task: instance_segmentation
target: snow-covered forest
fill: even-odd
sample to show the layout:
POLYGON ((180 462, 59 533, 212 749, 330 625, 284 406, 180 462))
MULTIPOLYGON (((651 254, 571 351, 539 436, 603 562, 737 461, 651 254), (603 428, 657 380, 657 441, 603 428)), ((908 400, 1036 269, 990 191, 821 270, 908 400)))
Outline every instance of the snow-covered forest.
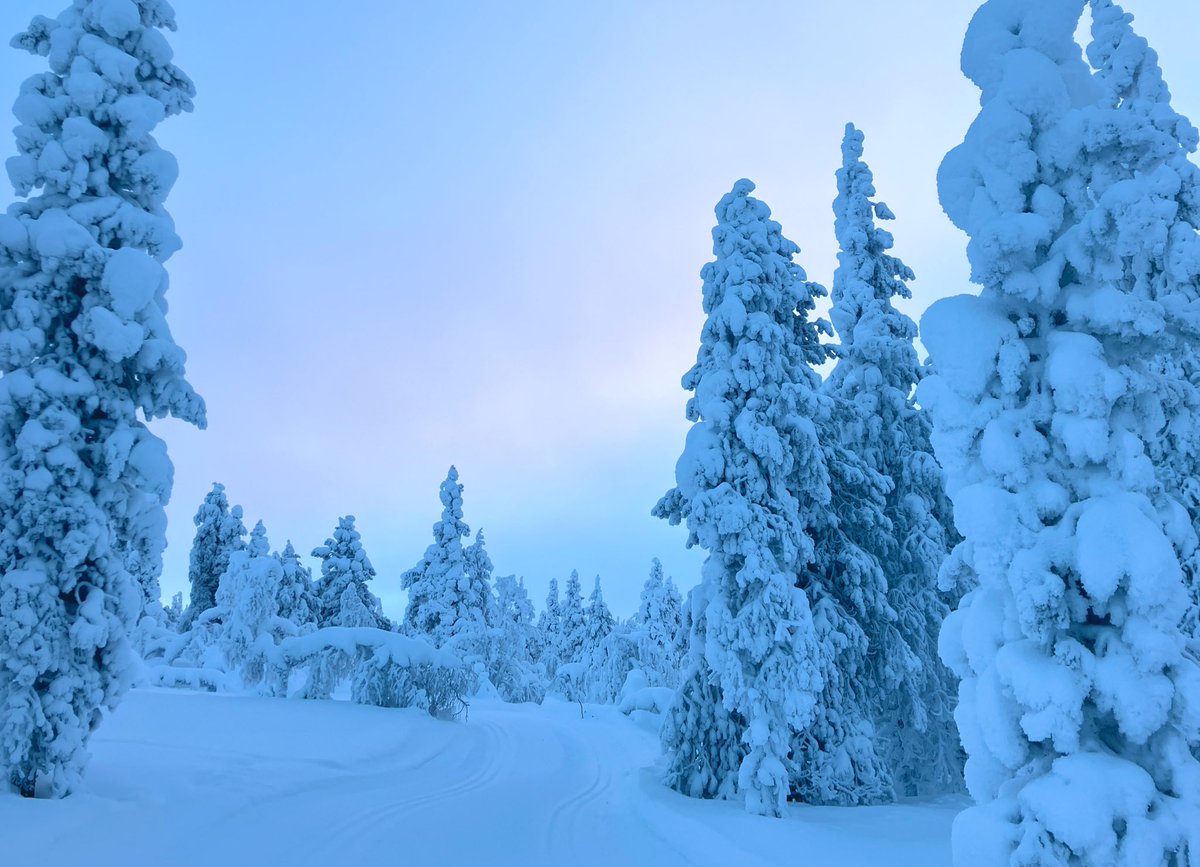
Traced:
MULTIPOLYGON (((325 540, 264 522, 238 504, 239 478, 226 474, 195 504, 185 578, 164 573, 174 431, 205 428, 210 415, 173 334, 168 273, 183 242, 165 202, 187 168, 155 137, 195 107, 196 87, 175 61, 176 12, 167 0, 76 0, 36 18, 12 40, 43 68, 13 88, 16 146, 6 166, 16 197, 0 220, 0 845, 17 864, 374 863, 388 857, 451 864, 880 864, 973 867, 1200 867, 1200 167, 1200 131, 1175 107, 1155 51, 1113 0, 986 0, 966 25, 960 65, 980 104, 929 182, 961 243, 939 254, 966 262, 975 291, 942 294, 918 319, 909 315, 917 273, 901 260, 906 214, 884 203, 889 182, 868 164, 891 145, 848 122, 826 173, 837 265, 821 279, 748 178, 714 191, 715 223, 693 304, 703 311, 694 363, 680 356, 684 433, 671 485, 637 517, 663 522, 703 565, 686 575, 648 557, 637 577, 564 570, 541 596, 513 562, 493 563, 504 534, 485 534, 469 474, 450 465, 436 490, 410 491, 428 520, 403 572, 385 576, 371 562, 377 539, 315 489, 302 505, 329 527, 325 540), (402 605, 380 596, 383 581, 396 582, 402 605), (610 606, 616 584, 637 606, 610 606)), ((356 406, 328 392, 290 395, 276 406, 295 423, 300 402, 351 425, 356 406)), ((395 316, 453 353, 453 329, 411 316, 419 305, 397 296, 395 316)), ((439 414, 437 402, 407 407, 414 416, 439 414)), ((562 503, 590 496, 562 488, 562 503)))

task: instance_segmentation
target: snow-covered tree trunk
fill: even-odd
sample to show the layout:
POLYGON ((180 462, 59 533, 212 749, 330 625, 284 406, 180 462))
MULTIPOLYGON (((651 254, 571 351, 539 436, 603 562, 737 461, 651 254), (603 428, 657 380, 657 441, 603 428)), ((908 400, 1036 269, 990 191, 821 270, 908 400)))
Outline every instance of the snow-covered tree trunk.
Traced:
POLYGON ((1172 417, 1176 394, 1191 385, 1162 364, 1165 351, 1196 338, 1198 251, 1194 170, 1187 161, 1196 133, 1170 110, 1152 54, 1110 2, 1093 2, 1092 71, 1073 39, 1084 0, 991 0, 975 14, 963 49, 963 71, 982 89, 982 110, 962 144, 945 158, 938 178, 942 203, 952 220, 968 234, 972 273, 983 292, 940 301, 923 317, 922 334, 937 371, 919 390, 934 419, 934 441, 963 538, 946 569, 977 582, 942 628, 943 656, 962 678, 957 719, 968 757, 965 777, 977 804, 955 820, 954 849, 958 865, 1197 864, 1200 858, 1200 670, 1179 625, 1187 600, 1182 564, 1196 545, 1191 519, 1164 479, 1156 440, 1174 425, 1194 426, 1194 417, 1172 417))
POLYGON ((142 421, 170 415, 204 426, 204 405, 184 377, 184 352, 175 344, 165 321, 166 261, 181 245, 163 203, 178 173, 175 161, 149 134, 162 119, 192 108, 193 85, 175 65, 161 29, 175 29, 171 7, 160 0, 77 0, 54 20, 38 16, 13 44, 48 59, 50 70, 26 80, 15 106, 19 152, 7 165, 18 195, 31 196, 0 217, 0 469, 0 763, 20 794, 66 795, 81 781, 89 735, 130 685, 134 669, 129 637, 147 598, 131 569, 144 577, 156 576, 173 470, 163 444, 142 421))
POLYGON ((827 357, 818 336, 827 326, 808 318, 821 287, 809 283, 792 258, 799 248, 784 237, 765 204, 749 196, 754 184, 743 179, 719 202, 713 236, 715 260, 702 269, 705 322, 696 365, 684 376, 683 387, 693 394, 686 411, 693 424, 676 470, 677 485, 653 510, 674 523, 687 521, 690 542, 707 549, 691 642, 691 668, 664 734, 669 756, 668 781, 681 792, 713 797, 742 792, 750 812, 780 816, 790 792, 792 738, 809 724, 823 686, 819 659, 830 650, 819 645, 810 601, 797 585, 799 574, 816 557, 811 531, 830 502, 829 481, 813 419, 823 412, 815 366, 827 357), (737 766, 736 784, 729 776, 737 766))

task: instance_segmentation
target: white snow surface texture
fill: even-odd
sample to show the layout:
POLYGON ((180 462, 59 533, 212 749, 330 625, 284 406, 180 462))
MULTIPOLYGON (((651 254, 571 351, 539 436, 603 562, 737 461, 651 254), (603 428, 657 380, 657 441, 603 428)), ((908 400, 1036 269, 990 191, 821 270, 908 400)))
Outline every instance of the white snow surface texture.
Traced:
POLYGON ((50 70, 26 80, 14 107, 19 154, 7 163, 17 194, 31 197, 10 207, 0 222, 0 508, 6 519, 0 534, 0 769, 20 791, 64 795, 79 785, 89 735, 133 680, 136 662, 130 637, 149 600, 161 615, 158 584, 172 471, 163 442, 149 432, 143 420, 171 415, 203 426, 204 406, 184 377, 184 353, 173 341, 165 319, 168 278, 162 263, 181 245, 163 203, 177 175, 176 162, 149 134, 163 118, 191 109, 192 84, 174 65, 162 29, 174 29, 172 8, 161 0, 77 0, 55 20, 38 16, 13 44, 48 59, 50 70))
POLYGON ((1189 154, 1196 148, 1197 131, 1172 109, 1153 52, 1130 28, 1131 18, 1109 0, 1093 0, 1088 64, 1074 39, 1084 0, 989 0, 970 24, 962 55, 963 71, 982 89, 980 115, 940 168, 939 187, 944 210, 970 237, 968 255, 982 294, 941 300, 923 318, 922 333, 937 373, 922 384, 918 397, 933 414, 935 451, 945 468, 957 526, 963 537, 943 573, 975 585, 942 629, 942 655, 962 679, 956 719, 968 754, 965 778, 977 804, 956 819, 953 842, 957 865, 1199 865, 1200 857, 1200 666, 1183 624, 1197 538, 1176 481, 1181 475, 1158 444, 1166 438, 1194 439, 1194 416, 1180 415, 1176 407, 1195 404, 1196 381, 1187 363, 1200 331, 1200 200, 1189 154))
POLYGON ((0 798, 3 862, 54 865, 189 867, 280 865, 314 867, 403 863, 460 867, 613 867, 618 864, 663 867, 768 867, 796 863, 850 867, 949 867, 948 829, 958 801, 860 808, 852 811, 789 805, 787 821, 771 822, 747 815, 737 804, 692 800, 662 787, 652 766, 659 753, 657 734, 608 707, 586 705, 583 720, 578 705, 550 699, 544 706, 474 701, 467 721, 445 722, 416 709, 386 709, 333 701, 309 701, 136 689, 93 739, 94 759, 81 789, 71 798, 53 802, 0 798), (71 833, 63 829, 102 827, 106 833, 71 833))

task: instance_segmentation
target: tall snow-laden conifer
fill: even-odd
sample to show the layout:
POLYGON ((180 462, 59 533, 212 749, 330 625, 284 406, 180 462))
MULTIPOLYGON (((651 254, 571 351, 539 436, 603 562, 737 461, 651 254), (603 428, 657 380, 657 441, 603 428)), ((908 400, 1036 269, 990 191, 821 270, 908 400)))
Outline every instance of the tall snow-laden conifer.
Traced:
MULTIPOLYGON (((848 124, 842 148, 843 159, 834 206, 839 265, 833 280, 831 319, 839 339, 837 364, 826 383, 826 393, 847 409, 826 439, 838 442, 888 482, 880 516, 871 521, 851 520, 859 544, 880 566, 887 596, 863 607, 862 629, 870 651, 870 663, 858 678, 876 719, 876 750, 889 766, 898 794, 915 795, 961 787, 960 747, 953 719, 955 685, 951 673, 938 658, 937 633, 950 608, 938 589, 938 572, 949 551, 951 535, 949 509, 942 491, 941 470, 933 457, 928 416, 914 404, 914 391, 922 375, 914 345, 916 324, 893 306, 892 297, 911 298, 907 282, 915 277, 910 269, 889 253, 894 239, 875 222, 895 218, 876 195, 871 171, 863 160, 863 134, 848 124)), ((832 485, 835 501, 852 485, 832 485)))
POLYGON ((559 607, 561 615, 559 641, 559 658, 562 663, 583 662, 583 650, 586 640, 587 630, 580 579, 577 570, 573 570, 564 587, 563 597, 559 607))
POLYGON ((259 557, 266 556, 270 550, 270 545, 263 521, 259 520, 252 529, 246 546, 251 557, 259 557))
POLYGON ((590 648, 597 648, 612 631, 615 625, 615 619, 603 598, 600 577, 596 576, 593 590, 589 597, 589 602, 585 612, 587 642, 590 648))
MULTIPOLYGON (((484 628, 485 597, 477 590, 478 580, 473 581, 467 571, 483 568, 484 564, 473 560, 469 565, 462 541, 470 535, 470 528, 463 520, 463 490, 456 468, 452 466, 440 487, 440 497, 443 507, 441 519, 433 527, 434 542, 428 547, 421 561, 402 576, 402 585, 410 592, 404 623, 413 634, 426 636, 437 648, 460 636, 479 636, 484 628)), ((472 556, 486 555, 481 546, 472 556)))
MULTIPOLYGON (((1133 186, 1137 175, 1180 178, 1160 187, 1142 187, 1147 211, 1153 210, 1158 218, 1153 232, 1137 235, 1114 220, 1095 229, 1098 247, 1105 233, 1124 255, 1122 278, 1138 292, 1173 296, 1176 304, 1195 300, 1200 294, 1200 256, 1193 252, 1200 220, 1200 172, 1190 158, 1197 148, 1197 128, 1172 108, 1155 52, 1130 27, 1132 18, 1113 2, 1092 3, 1093 39, 1087 51, 1103 94, 1098 125, 1107 123, 1122 131, 1120 137, 1101 136, 1087 148, 1094 162, 1092 187, 1123 189, 1133 186)), ((1146 444, 1167 493, 1187 509, 1194 532, 1200 534, 1200 425, 1194 420, 1200 416, 1200 339, 1191 323, 1187 328, 1166 329, 1155 371, 1169 385, 1162 390, 1163 423, 1159 436, 1146 444)), ((1191 602, 1184 626, 1191 635, 1200 639, 1200 547, 1183 552, 1182 564, 1191 602)), ((1127 209, 1129 204, 1121 201, 1109 209, 1127 209)))
POLYGON ((1195 423, 1172 415, 1188 379, 1162 360, 1181 341, 1196 340, 1196 275, 1199 271, 1194 170, 1186 160, 1196 134, 1169 106, 1153 55, 1113 3, 1093 3, 1092 74, 1073 39, 1083 0, 990 0, 974 16, 963 48, 963 70, 982 90, 980 115, 938 173, 941 200, 950 218, 969 235, 968 257, 981 294, 938 301, 923 318, 922 333, 937 373, 921 384, 920 399, 934 416, 934 440, 962 536, 947 569, 977 582, 942 628, 943 656, 962 678, 956 716, 968 757, 965 777, 977 805, 957 817, 953 838, 957 865, 1197 864, 1200 860, 1200 671, 1178 623, 1187 599, 1182 564, 1196 543, 1191 521, 1165 479, 1156 440, 1172 426, 1195 423))
MULTIPOLYGON (((312 555, 321 561, 321 578, 316 588, 317 599, 319 607, 318 626, 342 625, 340 613, 346 605, 345 591, 352 586, 360 598, 363 608, 371 613, 377 628, 390 629, 390 623, 383 615, 380 603, 367 586, 367 582, 373 579, 376 573, 362 546, 360 535, 356 529, 354 515, 340 518, 338 527, 324 545, 313 550, 312 555)), ((366 625, 357 621, 361 620, 358 606, 354 606, 356 625, 366 625)))
POLYGON ((534 623, 534 609, 523 583, 514 576, 498 576, 495 581, 496 591, 495 621, 492 627, 488 668, 489 678, 503 699, 510 702, 541 701, 545 691, 545 685, 534 663, 537 639, 534 623))
POLYGON ((197 528, 189 558, 190 603, 180 631, 185 631, 201 613, 214 606, 220 579, 228 567, 231 554, 245 547, 246 529, 242 520, 241 506, 230 507, 222 484, 214 483, 211 491, 206 495, 193 520, 197 528))
POLYGON ((672 582, 664 579, 661 562, 655 557, 650 574, 641 591, 636 634, 638 666, 644 671, 650 686, 678 687, 683 634, 682 601, 672 582))
POLYGON ((479 529, 476 534, 474 542, 464 550, 465 570, 468 582, 466 603, 467 615, 473 633, 481 635, 494 619, 494 599, 492 585, 492 575, 494 567, 486 549, 483 531, 479 529))
MULTIPOLYGON (((891 773, 878 748, 872 713, 877 691, 869 630, 876 624, 889 622, 895 616, 887 602, 887 581, 882 564, 867 542, 892 532, 884 510, 890 483, 841 441, 843 431, 854 426, 859 414, 848 400, 827 397, 821 414, 814 418, 829 479, 830 503, 811 514, 810 527, 816 543, 812 560, 800 570, 799 582, 810 602, 819 654, 815 659, 823 686, 814 707, 812 721, 793 736, 792 796, 808 803, 848 805, 880 802, 889 798, 892 788, 891 773)), ((797 471, 806 476, 812 469, 801 464, 797 471)))
POLYGON ((38 16, 12 44, 48 59, 50 70, 27 79, 14 106, 19 153, 7 166, 20 201, 0 221, 0 550, 0 765, 19 792, 31 796, 41 781, 52 796, 66 795, 81 781, 89 735, 124 693, 134 675, 129 636, 149 594, 136 581, 157 576, 173 471, 163 442, 151 434, 144 421, 170 415, 204 427, 204 405, 184 377, 184 352, 173 340, 165 319, 167 276, 163 264, 181 245, 163 204, 178 174, 174 157, 159 148, 150 132, 165 118, 192 109, 193 85, 175 65, 162 29, 175 29, 172 8, 159 0, 77 0, 54 20, 38 16))
POLYGON ((562 632, 562 616, 557 578, 550 579, 545 607, 538 618, 538 651, 537 660, 543 667, 548 678, 552 678, 556 671, 559 660, 562 632))
POLYGON ((302 628, 316 624, 319 605, 313 586, 311 570, 300 562, 299 557, 290 540, 286 544, 284 551, 276 556, 280 563, 281 577, 276 595, 278 615, 302 628))
POLYGON ((813 418, 822 414, 818 375, 812 368, 828 357, 818 338, 826 324, 808 319, 822 287, 809 283, 793 258, 799 248, 784 237, 765 204, 749 196, 754 184, 742 179, 717 205, 718 224, 713 232, 715 260, 702 269, 705 322, 696 365, 684 376, 683 387, 692 394, 686 413, 693 424, 676 470, 677 486, 656 505, 655 515, 688 524, 690 542, 708 550, 700 586, 694 593, 690 667, 663 734, 669 754, 668 783, 685 794, 715 798, 743 792, 750 812, 781 815, 791 788, 793 738, 809 724, 823 684, 818 661, 831 650, 819 646, 808 600, 796 581, 815 555, 810 531, 830 502, 828 479, 813 418))

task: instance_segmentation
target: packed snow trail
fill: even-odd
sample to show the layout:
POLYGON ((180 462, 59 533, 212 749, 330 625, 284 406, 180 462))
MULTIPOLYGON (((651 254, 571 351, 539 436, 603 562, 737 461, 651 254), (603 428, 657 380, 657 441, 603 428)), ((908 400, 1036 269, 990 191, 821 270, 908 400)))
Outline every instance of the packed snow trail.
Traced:
POLYGON ((0 834, 4 839, 5 863, 87 864, 91 867, 198 867, 256 865, 403 864, 505 867, 617 865, 812 865, 922 867, 949 865, 949 825, 961 801, 850 809, 793 807, 783 821, 748 816, 739 805, 690 800, 660 786, 653 768, 658 751, 656 734, 607 707, 579 706, 550 700, 543 706, 475 702, 467 722, 436 721, 417 711, 380 709, 339 702, 311 702, 138 689, 92 739, 93 760, 82 792, 64 801, 31 801, 0 794, 0 834))

